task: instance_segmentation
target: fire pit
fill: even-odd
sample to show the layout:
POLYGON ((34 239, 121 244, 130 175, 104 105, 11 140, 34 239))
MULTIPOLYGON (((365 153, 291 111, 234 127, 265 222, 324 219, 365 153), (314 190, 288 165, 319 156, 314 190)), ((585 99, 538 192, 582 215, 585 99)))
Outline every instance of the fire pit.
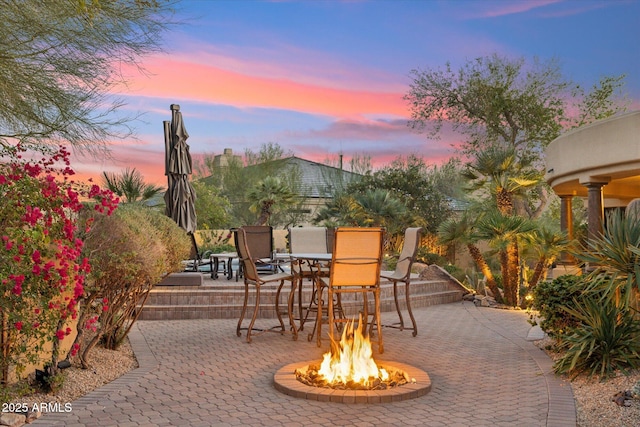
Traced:
POLYGON ((344 330, 339 343, 332 341, 330 351, 324 354, 322 361, 289 364, 280 369, 274 376, 274 385, 277 390, 290 396, 312 400, 346 403, 385 403, 416 398, 430 392, 431 382, 427 373, 417 368, 397 362, 375 362, 372 356, 371 344, 369 338, 362 335, 361 318, 355 331, 352 322, 348 323, 344 330))

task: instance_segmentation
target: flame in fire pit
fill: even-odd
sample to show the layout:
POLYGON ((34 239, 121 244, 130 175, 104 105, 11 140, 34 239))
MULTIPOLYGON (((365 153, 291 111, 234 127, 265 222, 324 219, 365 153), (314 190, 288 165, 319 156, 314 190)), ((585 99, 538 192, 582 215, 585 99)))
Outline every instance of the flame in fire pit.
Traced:
POLYGON ((369 387, 376 380, 386 381, 390 376, 384 368, 379 368, 372 357, 371 343, 368 336, 362 336, 362 319, 360 315, 358 326, 354 331, 354 321, 348 322, 343 331, 340 342, 336 343, 331 336, 331 351, 324 354, 318 375, 322 377, 330 384, 345 384, 355 382, 369 387))

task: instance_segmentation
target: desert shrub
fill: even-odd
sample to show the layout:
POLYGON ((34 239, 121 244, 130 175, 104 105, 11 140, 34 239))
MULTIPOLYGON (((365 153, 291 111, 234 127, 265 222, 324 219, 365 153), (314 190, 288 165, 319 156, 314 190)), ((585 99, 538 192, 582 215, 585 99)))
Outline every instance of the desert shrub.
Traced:
POLYGON ((206 230, 197 232, 203 242, 199 245, 202 253, 208 252, 212 253, 235 252, 235 247, 232 243, 233 241, 233 233, 229 230, 206 230))
MULTIPOLYGON (((143 305, 150 290, 156 284, 167 274, 181 269, 181 260, 187 258, 190 250, 190 241, 186 233, 169 218, 158 212, 141 205, 133 204, 122 204, 110 218, 103 215, 92 215, 83 219, 94 224, 92 229, 85 237, 84 252, 90 260, 92 269, 87 281, 82 301, 82 308, 79 324, 95 333, 79 355, 81 366, 88 368, 87 355, 101 339, 107 348, 115 349, 126 336, 139 314, 139 307, 143 305)), ((80 326, 77 343, 81 342, 80 326)))
POLYGON ((578 320, 569 312, 562 307, 573 307, 574 304, 581 299, 582 291, 579 285, 583 279, 581 276, 571 275, 564 275, 550 281, 545 281, 538 284, 534 289, 532 293, 532 308, 537 311, 541 319, 539 322, 541 329, 552 337, 558 339, 571 328, 578 325, 578 320))
POLYGON ((565 351, 564 355, 554 364, 555 372, 568 374, 574 376, 584 373, 590 376, 594 375, 605 378, 611 375, 617 370, 636 369, 640 364, 640 321, 634 318, 634 313, 623 304, 610 299, 605 299, 595 294, 583 297, 580 302, 574 298, 572 308, 563 307, 569 314, 580 323, 576 326, 571 328, 569 333, 564 334, 560 348, 565 351))
POLYGON ((449 263, 446 258, 436 253, 429 252, 427 247, 419 247, 416 256, 416 261, 422 263, 429 265, 433 265, 433 264, 444 267, 449 263))

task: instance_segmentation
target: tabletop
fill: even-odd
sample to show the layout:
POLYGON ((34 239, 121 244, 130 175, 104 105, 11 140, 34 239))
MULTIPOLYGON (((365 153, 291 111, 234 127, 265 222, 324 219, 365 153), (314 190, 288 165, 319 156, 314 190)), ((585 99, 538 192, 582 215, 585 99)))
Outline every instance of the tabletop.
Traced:
POLYGON ((325 261, 329 261, 333 258, 331 253, 276 253, 276 259, 299 259, 310 260, 325 261))

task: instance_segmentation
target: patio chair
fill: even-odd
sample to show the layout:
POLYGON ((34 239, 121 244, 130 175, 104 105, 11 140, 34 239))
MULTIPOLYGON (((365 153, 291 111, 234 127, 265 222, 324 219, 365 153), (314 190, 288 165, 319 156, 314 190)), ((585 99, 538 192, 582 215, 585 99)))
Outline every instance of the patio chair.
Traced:
POLYGON ((383 326, 403 330, 405 329, 413 331, 413 337, 417 336, 417 325, 411 309, 410 292, 411 270, 420 242, 422 227, 406 228, 402 249, 397 261, 396 267, 394 271, 382 271, 381 278, 391 281, 393 284, 393 290, 395 306, 399 317, 399 323, 383 326), (398 299, 398 283, 403 281, 405 289, 406 306, 412 323, 412 327, 405 327, 398 299))
POLYGON ((188 233, 190 237, 192 244, 190 255, 190 259, 183 262, 185 272, 189 271, 196 272, 212 272, 212 264, 210 259, 210 255, 211 251, 207 251, 201 252, 196 241, 195 237, 193 233, 188 233))
MULTIPOLYGON (((346 227, 338 227, 335 232, 334 243, 330 268, 330 274, 328 278, 320 277, 319 282, 321 286, 327 288, 327 313, 330 338, 335 341, 334 330, 337 324, 344 323, 350 320, 343 318, 336 318, 334 311, 334 297, 340 298, 344 294, 360 293, 363 297, 363 333, 367 332, 368 306, 367 296, 370 292, 374 298, 374 321, 377 326, 377 336, 378 350, 381 355, 384 351, 382 333, 380 321, 380 270, 382 258, 384 231, 379 227, 364 228, 346 227)), ((320 346, 322 321, 318 315, 317 327, 318 343, 320 346)), ((318 298, 318 313, 322 313, 322 298, 318 298)))
MULTIPOLYGON (((270 274, 277 272, 277 263, 273 258, 273 230, 271 226, 250 226, 246 225, 241 227, 245 232, 247 245, 253 257, 254 264, 259 272, 266 272, 270 274)), ((233 229, 234 233, 234 244, 238 247, 238 229, 233 229)), ((240 262, 238 273, 236 280, 243 275, 243 264, 240 262)))
POLYGON ((288 297, 287 312, 289 319, 290 329, 293 334, 293 339, 297 341, 297 330, 294 323, 293 314, 293 298, 295 294, 295 289, 296 283, 293 279, 293 275, 286 273, 278 273, 267 275, 259 275, 254 259, 250 251, 248 244, 248 234, 244 228, 236 229, 237 243, 237 250, 240 261, 243 266, 245 291, 243 306, 237 326, 237 337, 241 336, 241 331, 246 329, 247 333, 246 339, 249 344, 252 339, 252 331, 267 332, 277 332, 284 333, 286 330, 282 317, 282 313, 279 306, 280 296, 285 281, 291 281, 291 290, 288 297), (260 307, 260 301, 262 286, 276 282, 277 288, 275 299, 275 311, 280 324, 268 329, 255 328, 255 323, 260 307), (255 304, 251 320, 247 328, 242 326, 248 304, 249 292, 249 286, 255 286, 255 304))
MULTIPOLYGON (((304 324, 307 320, 310 312, 317 312, 317 295, 316 277, 319 275, 328 276, 329 270, 327 265, 316 265, 311 257, 306 259, 293 259, 291 266, 292 272, 298 281, 298 313, 300 321, 299 330, 303 330, 304 324), (304 279, 310 279, 312 284, 312 291, 311 296, 306 308, 306 314, 303 315, 302 286, 304 279)), ((328 242, 328 231, 326 227, 289 227, 289 248, 291 254, 325 254, 329 253, 328 242)), ((311 340, 313 332, 309 336, 309 340, 311 340)))

